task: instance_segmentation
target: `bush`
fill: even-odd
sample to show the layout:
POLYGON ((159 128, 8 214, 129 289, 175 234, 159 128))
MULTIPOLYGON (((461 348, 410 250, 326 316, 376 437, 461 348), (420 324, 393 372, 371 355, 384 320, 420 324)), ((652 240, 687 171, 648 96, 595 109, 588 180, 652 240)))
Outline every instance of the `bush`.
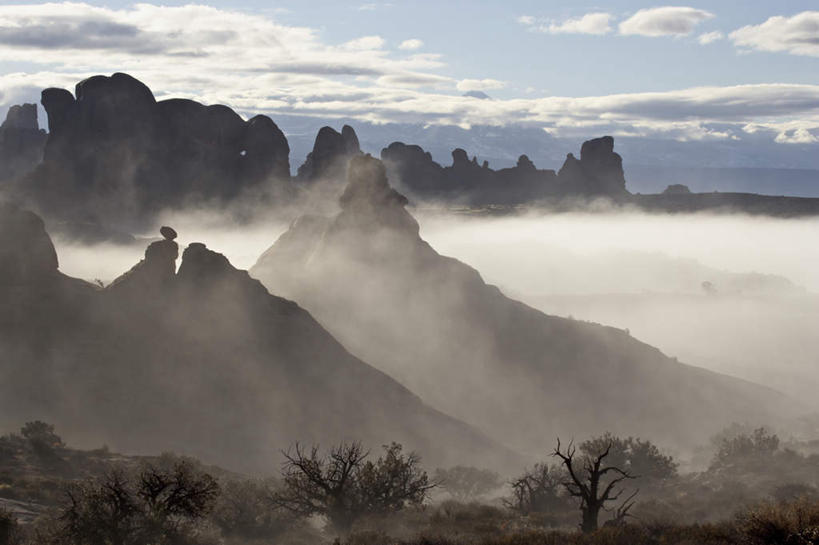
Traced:
POLYGON ((68 542, 79 545, 94 544, 144 545, 145 544, 185 543, 194 535, 194 524, 209 512, 218 493, 218 485, 210 475, 196 471, 187 462, 180 462, 170 471, 148 465, 132 477, 121 470, 114 470, 100 480, 90 480, 72 485, 67 491, 68 502, 60 512, 60 536, 68 542))
POLYGON ((0 508, 0 545, 11 545, 16 542, 17 532, 17 521, 15 516, 8 510, 0 508))
POLYGON ((739 533, 749 545, 811 545, 819 543, 819 503, 804 498, 791 502, 776 504, 771 503, 763 504, 746 512, 738 517, 739 533))
POLYGON ((252 480, 235 480, 224 483, 212 514, 211 519, 225 537, 236 537, 244 540, 253 539, 273 540, 296 522, 275 505, 273 485, 269 482, 252 480))
POLYGON ((461 502, 478 499, 501 486, 499 474, 489 470, 465 466, 456 466, 448 469, 437 469, 434 478, 441 488, 448 492, 453 498, 461 502))

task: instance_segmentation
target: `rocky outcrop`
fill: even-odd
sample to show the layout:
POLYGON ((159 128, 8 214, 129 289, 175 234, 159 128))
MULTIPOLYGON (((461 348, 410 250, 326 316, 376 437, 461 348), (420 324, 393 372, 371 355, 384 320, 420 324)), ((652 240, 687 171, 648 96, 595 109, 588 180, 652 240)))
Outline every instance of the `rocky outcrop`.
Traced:
POLYGON ((432 409, 399 383, 352 355, 297 303, 270 294, 261 283, 230 264, 226 257, 200 243, 191 243, 183 253, 178 272, 174 270, 178 250, 169 230, 162 229, 164 239, 150 244, 141 263, 106 289, 95 289, 83 283, 82 297, 62 297, 64 291, 76 291, 57 270, 57 258, 42 222, 35 214, 6 206, 0 207, 0 360, 0 424, 24 421, 33 414, 57 425, 73 443, 105 443, 125 452, 174 451, 239 471, 269 473, 277 468, 281 450, 294 442, 330 444, 356 438, 372 448, 395 440, 420 453, 432 467, 463 462, 496 467, 516 456, 463 423, 432 409), (31 285, 38 274, 50 275, 41 282, 52 286, 52 291, 20 289, 19 282, 31 285))
POLYGON ((302 165, 298 168, 298 178, 300 182, 309 183, 322 179, 333 180, 339 179, 343 180, 346 172, 347 163, 351 158, 361 153, 358 137, 353 128, 348 125, 344 125, 340 133, 331 127, 326 126, 321 128, 317 134, 313 148, 302 165))
POLYGON ((34 284, 52 279, 58 274, 58 261, 56 251, 45 229, 44 222, 35 214, 9 203, 0 203, 0 286, 16 286, 34 284))
POLYGON ((613 151, 614 145, 614 139, 610 135, 583 142, 581 149, 581 156, 579 160, 570 152, 558 174, 557 181, 560 192, 567 195, 579 195, 587 197, 606 197, 616 199, 620 199, 628 195, 622 164, 622 157, 613 151))
POLYGON ((161 209, 199 202, 226 203, 249 191, 270 192, 278 188, 280 197, 289 190, 289 147, 284 135, 269 117, 258 116, 246 121, 227 106, 207 106, 190 100, 176 99, 157 101, 148 86, 128 75, 118 73, 111 76, 94 76, 78 83, 73 96, 68 90, 52 88, 43 91, 41 101, 48 115, 51 133, 46 146, 43 164, 24 181, 24 195, 47 215, 64 221, 114 223, 126 230, 146 225, 161 209))
POLYGON ((534 201, 553 195, 555 190, 555 172, 550 170, 539 170, 524 154, 514 168, 492 170, 486 161, 479 165, 475 156, 470 160, 466 151, 460 148, 453 150, 451 166, 443 167, 434 161, 431 155, 418 146, 395 142, 382 150, 381 158, 386 164, 390 177, 402 191, 417 199, 439 199, 475 205, 502 204, 517 204, 534 201))
POLYGON ((5 121, 0 126, 0 182, 11 181, 31 171, 42 159, 44 147, 48 137, 44 130, 39 129, 37 114, 37 108, 35 104, 24 104, 20 105, 14 105, 9 108, 5 121))
POLYGON ((111 283, 108 289, 123 292, 127 292, 138 297, 150 297, 161 296, 163 290, 173 282, 176 272, 176 261, 179 255, 178 245, 173 239, 177 235, 170 227, 162 227, 164 240, 153 242, 146 249, 144 258, 127 272, 116 279, 111 283), (172 231, 173 237, 170 236, 172 231))
MULTIPOLYGON (((415 391, 434 406, 472 424, 515 449, 536 455, 549 447, 555 436, 587 436, 610 431, 616 434, 636 434, 672 446, 690 448, 738 418, 769 422, 789 414, 795 404, 771 390, 682 364, 630 336, 628 332, 591 323, 547 315, 504 296, 498 288, 486 284, 476 270, 454 259, 440 255, 419 236, 417 225, 404 207, 405 200, 390 189, 379 162, 367 156, 351 161, 342 211, 325 221, 296 222, 256 263, 250 272, 272 290, 301 302, 345 345, 415 391)), ((483 169, 458 152, 455 163, 464 168, 483 169)), ((523 157, 513 170, 519 175, 533 169, 523 157)), ((424 158, 417 150, 394 146, 391 151, 424 158)))

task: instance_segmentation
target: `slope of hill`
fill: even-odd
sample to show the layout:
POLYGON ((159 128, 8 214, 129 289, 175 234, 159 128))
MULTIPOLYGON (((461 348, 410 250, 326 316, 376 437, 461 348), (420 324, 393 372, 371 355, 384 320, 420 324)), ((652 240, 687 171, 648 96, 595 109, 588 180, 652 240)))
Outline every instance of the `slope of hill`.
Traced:
POLYGON ((39 217, 10 205, 0 206, 0 299, 7 302, 0 318, 0 427, 38 418, 53 423, 78 445, 106 443, 122 452, 139 453, 171 450, 239 470, 264 471, 276 466, 279 452, 295 441, 329 443, 344 439, 359 439, 372 447, 394 440, 420 452, 430 464, 450 464, 465 461, 494 466, 511 454, 465 424, 432 409, 395 380, 353 356, 296 303, 271 295, 259 282, 231 266, 225 257, 197 243, 188 246, 176 273, 177 245, 171 238, 150 244, 142 261, 103 290, 59 273, 56 253, 39 217))
POLYGON ((547 315, 504 296, 496 287, 484 283, 477 271, 454 259, 440 255, 419 237, 419 226, 405 209, 406 199, 388 186, 384 165, 371 157, 352 158, 340 213, 332 218, 305 217, 297 221, 259 260, 250 272, 273 290, 297 299, 354 352, 377 364, 436 407, 473 424, 516 449, 539 453, 551 446, 556 434, 579 437, 608 430, 616 433, 642 435, 665 444, 690 447, 732 421, 771 422, 789 414, 788 400, 773 390, 679 363, 621 330, 547 315))

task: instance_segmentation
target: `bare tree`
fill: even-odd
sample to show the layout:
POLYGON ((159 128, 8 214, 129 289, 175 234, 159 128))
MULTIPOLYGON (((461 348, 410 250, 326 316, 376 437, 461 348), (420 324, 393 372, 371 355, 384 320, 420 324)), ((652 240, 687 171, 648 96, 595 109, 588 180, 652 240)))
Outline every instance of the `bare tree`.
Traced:
POLYGON ((375 462, 367 461, 368 454, 358 442, 335 445, 326 456, 321 456, 318 447, 313 447, 308 454, 297 443, 292 452, 284 452, 283 490, 275 496, 275 503, 300 516, 320 515, 325 516, 336 530, 343 533, 348 532, 355 520, 365 514, 397 511, 408 505, 420 505, 426 498, 429 491, 436 484, 429 482, 427 474, 420 469, 420 458, 414 453, 403 456, 401 444, 384 445, 385 454, 375 462))
POLYGON ((569 479, 562 484, 570 495, 580 499, 580 506, 582 517, 581 528, 583 532, 592 532, 597 530, 600 510, 605 509, 606 502, 616 501, 621 495, 624 489, 617 490, 617 485, 625 480, 636 478, 632 474, 618 467, 604 463, 612 448, 609 442, 601 452, 584 454, 580 460, 575 458, 576 449, 571 442, 564 452, 559 441, 552 455, 561 459, 568 473, 569 479))

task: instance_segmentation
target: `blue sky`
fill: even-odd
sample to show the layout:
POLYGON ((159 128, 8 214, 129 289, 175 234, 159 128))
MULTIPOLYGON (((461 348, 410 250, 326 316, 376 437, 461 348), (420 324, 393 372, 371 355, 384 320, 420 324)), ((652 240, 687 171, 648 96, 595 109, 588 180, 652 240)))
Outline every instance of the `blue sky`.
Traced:
POLYGON ((168 0, 159 5, 126 2, 74 3, 0 2, 0 106, 36 99, 42 86, 55 85, 69 87, 87 75, 127 70, 147 83, 159 97, 184 96, 210 103, 224 102, 242 112, 352 118, 377 123, 396 121, 463 126, 516 124, 539 127, 554 135, 600 133, 688 140, 735 140, 768 138, 772 145, 819 146, 819 10, 815 2, 792 0, 785 2, 727 0, 673 4, 627 1, 588 4, 523 0, 496 2, 371 2, 287 1, 275 2, 208 2, 194 6, 168 0), (493 100, 463 98, 464 91, 485 91, 493 100))

